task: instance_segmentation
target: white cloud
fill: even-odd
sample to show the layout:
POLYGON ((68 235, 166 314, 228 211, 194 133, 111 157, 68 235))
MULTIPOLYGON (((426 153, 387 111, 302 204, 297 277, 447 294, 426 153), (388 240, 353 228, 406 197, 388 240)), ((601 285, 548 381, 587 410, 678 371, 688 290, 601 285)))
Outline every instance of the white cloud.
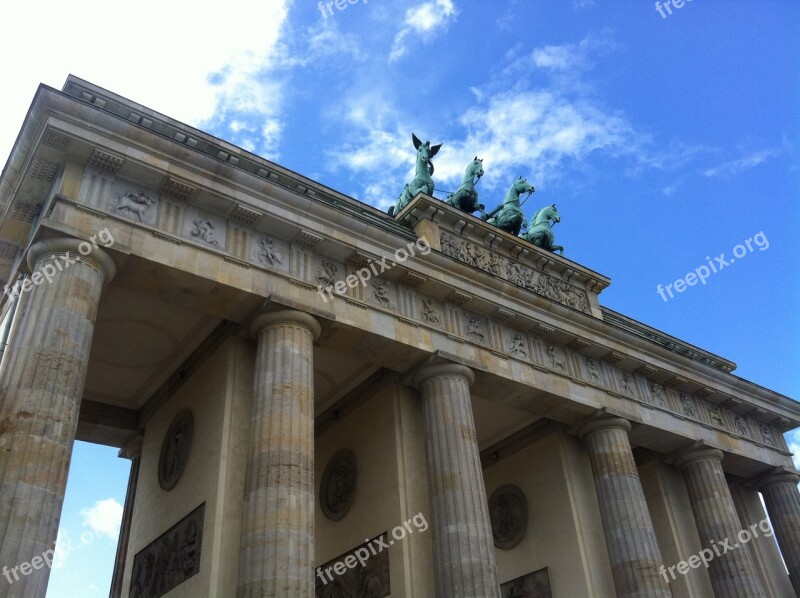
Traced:
MULTIPOLYGON (((265 75, 274 65, 279 37, 287 15, 288 0, 264 0, 254 3, 243 0, 229 0, 221 11, 216 4, 142 0, 122 11, 110 10, 108 3, 101 0, 78 0, 68 3, 57 0, 5 3, 3 20, 8 26, 0 39, 0 55, 8 57, 18 55, 21 48, 25 48, 25 60, 5 60, 3 73, 6 90, 3 114, 0 118, 0 162, 7 156, 37 86, 41 82, 60 89, 68 73, 74 74, 177 119, 200 127, 209 122, 218 122, 220 115, 238 111, 279 127, 281 111, 281 88, 265 75), (32 38, 44 42, 32 44, 32 38)), ((258 144, 266 151, 273 151, 277 139, 273 137, 258 144)))
POLYGON ((124 508, 114 498, 108 498, 103 500, 97 501, 92 507, 81 510, 85 525, 98 535, 103 535, 115 541, 118 538, 120 525, 124 508))
POLYGON ((407 50, 405 43, 407 37, 412 34, 422 35, 431 33, 439 29, 444 28, 457 16, 458 12, 452 0, 434 0, 424 2, 407 10, 405 15, 404 26, 395 36, 393 47, 389 56, 390 60, 395 60, 406 54, 407 50))
POLYGON ((759 165, 767 160, 780 154, 782 149, 769 149, 755 152, 737 159, 726 162, 718 166, 707 169, 702 173, 707 177, 723 176, 729 177, 759 165))

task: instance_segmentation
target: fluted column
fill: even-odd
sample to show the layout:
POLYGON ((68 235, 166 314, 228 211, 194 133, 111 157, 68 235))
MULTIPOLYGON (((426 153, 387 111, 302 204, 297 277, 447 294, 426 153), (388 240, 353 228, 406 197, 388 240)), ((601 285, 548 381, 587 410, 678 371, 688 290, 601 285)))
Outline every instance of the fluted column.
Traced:
POLYGON ((674 463, 683 473, 702 546, 709 549, 716 548, 715 553, 709 564, 709 576, 716 598, 732 598, 736 597, 759 598, 766 595, 749 552, 739 545, 737 534, 742 528, 722 467, 723 452, 712 448, 698 448, 682 453, 674 463))
POLYGON ((780 472, 764 478, 760 481, 759 488, 763 495, 769 517, 771 522, 796 594, 800 597, 800 491, 798 487, 800 476, 790 472, 780 472))
POLYGON ((45 595, 50 569, 46 561, 52 559, 76 429, 97 310, 103 285, 113 277, 115 270, 112 259, 99 247, 84 256, 78 256, 78 239, 58 238, 35 243, 29 250, 28 263, 33 273, 24 289, 0 379, 0 567, 7 567, 10 573, 0 578, 0 587, 7 584, 5 596, 41 596, 45 595))
POLYGON ((258 343, 255 373, 252 427, 246 474, 238 593, 239 597, 311 598, 315 593, 313 578, 314 554, 314 432, 313 343, 321 331, 319 323, 307 313, 287 310, 262 314, 252 323, 251 330, 258 343))
POLYGON ((434 567, 436 596, 459 598, 499 598, 500 594, 496 568, 494 544, 471 404, 469 387, 475 379, 470 368, 455 364, 425 366, 415 375, 414 380, 422 395, 426 435, 426 454, 434 549, 434 567))
POLYGON ((666 580, 658 574, 663 562, 628 436, 631 426, 630 422, 621 418, 608 416, 589 421, 580 428, 578 433, 588 446, 603 528, 612 569, 617 598, 665 598, 673 596, 666 580))
POLYGON ((125 444, 119 451, 119 458, 130 459, 131 465, 119 535, 111 586, 109 594, 110 598, 117 598, 122 596, 124 575, 127 558, 127 550, 130 537, 133 510, 135 501, 143 443, 143 438, 137 435, 125 444))

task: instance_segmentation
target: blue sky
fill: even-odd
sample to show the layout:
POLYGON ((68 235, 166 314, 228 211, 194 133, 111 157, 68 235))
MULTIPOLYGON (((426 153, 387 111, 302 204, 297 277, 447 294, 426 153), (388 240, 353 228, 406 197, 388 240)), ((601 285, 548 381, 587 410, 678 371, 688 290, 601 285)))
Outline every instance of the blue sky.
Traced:
MULTIPOLYGON (((445 145, 435 160, 437 196, 456 187, 467 164, 476 154, 483 158, 486 175, 477 186, 483 202, 494 208, 516 176, 526 176, 538 189, 526 206, 528 213, 555 202, 563 219, 554 232, 569 258, 611 277, 613 285, 601 295, 602 304, 738 363, 737 375, 795 398, 800 397, 797 300, 800 293, 799 184, 800 3, 794 1, 692 0, 662 17, 651 0, 548 0, 361 0, 323 16, 316 0, 226 1, 225 6, 143 1, 135 9, 113 14, 98 0, 63 3, 2 4, 3 21, 14 29, 0 37, 6 92, 0 123, 0 154, 7 155, 38 82, 60 88, 69 72, 203 129, 381 209, 390 206, 411 176, 414 156, 410 133, 445 145), (755 239, 734 263, 665 301, 657 291, 721 255, 728 262, 736 245, 755 239), (13 59, 31 36, 50 41, 24 61, 13 59)), ((81 447, 74 461, 63 525, 82 529, 81 511, 110 498, 122 503, 128 466, 106 450, 81 447), (81 465, 110 476, 88 494, 76 493, 75 475, 81 465)), ((78 571, 87 584, 108 585, 99 563, 81 561, 94 551, 95 543, 68 558, 63 571, 54 573, 50 597, 72 596, 67 575, 78 571)), ((787 438, 800 451, 800 433, 787 438)))

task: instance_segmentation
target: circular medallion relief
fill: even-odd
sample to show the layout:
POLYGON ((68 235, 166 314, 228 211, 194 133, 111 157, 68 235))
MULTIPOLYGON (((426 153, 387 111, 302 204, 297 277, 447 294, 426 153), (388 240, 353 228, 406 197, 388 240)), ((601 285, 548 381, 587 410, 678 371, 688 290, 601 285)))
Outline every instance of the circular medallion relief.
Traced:
POLYGON ((352 451, 345 449, 335 454, 329 462, 323 474, 320 490, 320 502, 323 513, 331 520, 341 520, 349 509, 354 501, 357 476, 356 458, 352 451))
POLYGON ((517 486, 507 485, 501 487, 494 491, 489 500, 489 512, 495 547, 506 550, 511 549, 519 543, 525 535, 528 519, 527 502, 523 493, 517 486))
POLYGON ((173 420, 164 438, 160 454, 158 474, 160 487, 165 490, 170 490, 176 485, 182 474, 189 457, 193 438, 193 418, 190 411, 186 410, 177 414, 173 420))

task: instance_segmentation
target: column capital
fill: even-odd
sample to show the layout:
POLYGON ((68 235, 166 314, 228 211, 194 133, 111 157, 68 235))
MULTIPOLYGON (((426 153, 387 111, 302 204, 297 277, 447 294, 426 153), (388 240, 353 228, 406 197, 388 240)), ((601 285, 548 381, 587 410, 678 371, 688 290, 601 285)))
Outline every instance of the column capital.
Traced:
POLYGON ((119 450, 118 457, 133 460, 139 457, 141 454, 143 446, 143 437, 140 435, 135 435, 128 440, 119 450))
POLYGON ((250 326, 250 332, 252 337, 257 339, 262 330, 268 327, 284 324, 300 325, 308 329, 311 333, 314 340, 318 339, 321 333, 321 326, 317 319, 305 312, 294 310, 281 310, 279 311, 271 311, 262 313, 254 318, 250 326))
POLYGON ((474 372, 468 367, 460 364, 452 363, 438 363, 440 364, 425 365, 414 372, 410 378, 410 382, 412 386, 419 389, 425 382, 431 379, 436 378, 459 377, 465 380, 469 387, 474 383, 475 377, 474 372))
POLYGON ((616 429, 621 430, 627 433, 631 431, 631 423, 626 419, 611 415, 602 415, 586 422, 578 427, 577 434, 582 440, 591 435, 598 432, 616 429))
POLYGON ((683 469, 688 465, 694 462, 705 460, 713 460, 721 463, 724 457, 723 451, 710 447, 693 447, 679 453, 674 460, 674 465, 679 469, 683 469))
POLYGON ((776 469, 768 473, 757 478, 753 481, 753 485, 759 490, 763 490, 769 487, 779 484, 789 484, 796 487, 800 480, 800 476, 798 473, 788 469, 776 468, 776 469))
POLYGON ((87 263, 103 274, 104 278, 103 282, 106 284, 112 280, 116 273, 116 266, 109 254, 100 247, 95 247, 87 241, 71 237, 58 237, 38 241, 30 247, 27 257, 27 263, 31 271, 35 271, 39 262, 44 259, 68 252, 72 254, 71 258, 83 263, 87 263), (88 245, 90 249, 85 255, 80 252, 79 247, 84 244, 88 245))

